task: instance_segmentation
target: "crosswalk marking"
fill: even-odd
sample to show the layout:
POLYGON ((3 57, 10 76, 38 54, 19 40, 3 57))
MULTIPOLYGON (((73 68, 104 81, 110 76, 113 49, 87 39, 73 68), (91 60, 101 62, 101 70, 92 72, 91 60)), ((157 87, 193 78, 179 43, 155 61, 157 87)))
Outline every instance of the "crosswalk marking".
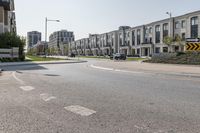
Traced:
POLYGON ((20 89, 22 89, 24 91, 31 91, 35 89, 34 87, 30 86, 21 86, 20 89))
POLYGON ((56 99, 56 97, 54 96, 50 96, 49 94, 45 93, 44 94, 40 94, 41 99, 45 101, 46 102, 50 101, 51 100, 56 99))
POLYGON ((96 113, 96 111, 90 109, 77 105, 73 105, 71 106, 65 107, 66 110, 74 113, 82 116, 89 116, 96 113))

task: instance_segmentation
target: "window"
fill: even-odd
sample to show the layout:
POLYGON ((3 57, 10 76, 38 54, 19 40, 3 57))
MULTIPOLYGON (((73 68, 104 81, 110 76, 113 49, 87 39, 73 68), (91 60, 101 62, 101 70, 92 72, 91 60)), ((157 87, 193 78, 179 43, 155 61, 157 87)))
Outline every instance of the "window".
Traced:
POLYGON ((132 45, 135 45, 135 31, 132 31, 132 45))
POLYGON ((140 35, 140 30, 137 30, 137 35, 140 35))
POLYGON ((152 44, 152 37, 149 38, 150 44, 152 44))
POLYGON ((166 53, 168 52, 168 47, 163 47, 163 52, 166 53))
POLYGON ((175 52, 178 52, 179 50, 179 46, 175 46, 175 52))
POLYGON ((156 32, 160 32, 160 25, 157 25, 156 28, 156 32))
POLYGON ((166 24, 163 24, 163 29, 164 31, 168 30, 169 26, 168 28, 168 23, 164 23, 166 24))
POLYGON ((181 28, 185 28, 186 26, 186 21, 184 20, 182 20, 181 24, 181 28))
POLYGON ((152 27, 149 28, 149 32, 151 35, 152 31, 152 27))
POLYGON ((175 28, 178 29, 179 27, 179 21, 176 21, 175 24, 175 28))
POLYGON ((191 19, 191 25, 198 25, 198 17, 194 17, 192 18, 191 19))
POLYGON ((138 31, 137 29, 137 44, 138 46, 141 42, 141 35, 139 34, 141 34, 139 29, 138 31))
POLYGON ((156 47, 155 51, 156 53, 160 53, 160 47, 156 47))
POLYGON ((137 49, 137 54, 140 55, 140 49, 137 49))
POLYGON ((121 46, 122 44, 122 34, 120 32, 119 36, 120 40, 121 41, 119 42, 121 46))
POLYGON ((184 42, 186 38, 185 37, 185 33, 182 33, 182 39, 184 42))
POLYGON ((155 29, 156 31, 156 36, 155 37, 156 43, 160 43, 160 25, 157 25, 155 29))
POLYGON ((163 37, 164 39, 167 35, 168 37, 168 27, 169 29, 168 23, 164 23, 166 24, 163 24, 163 37))
POLYGON ((198 38, 198 17, 192 17, 191 20, 191 38, 198 38))
POLYGON ((149 33, 148 28, 145 29, 145 30, 146 35, 147 34, 149 33))

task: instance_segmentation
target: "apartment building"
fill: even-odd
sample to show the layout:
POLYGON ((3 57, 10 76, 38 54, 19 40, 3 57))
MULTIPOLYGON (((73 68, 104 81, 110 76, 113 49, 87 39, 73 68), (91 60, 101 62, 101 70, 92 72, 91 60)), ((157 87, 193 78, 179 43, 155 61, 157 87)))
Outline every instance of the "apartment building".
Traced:
POLYGON ((69 43, 73 42, 75 38, 74 35, 74 33, 70 31, 64 30, 60 30, 62 31, 57 31, 51 34, 49 38, 48 49, 49 47, 50 51, 57 51, 55 52, 59 55, 64 55, 67 53, 65 52, 68 47, 69 43))
POLYGON ((183 15, 162 20, 158 21, 152 22, 151 23, 133 27, 125 26, 120 26, 118 30, 111 32, 101 34, 89 35, 89 46, 85 48, 89 51, 89 47, 91 50, 93 55, 110 55, 114 53, 123 53, 129 56, 151 56, 152 54, 159 53, 183 51, 185 50, 185 42, 187 38, 200 38, 200 11, 197 11, 189 13, 183 15), (172 38, 175 41, 170 45, 164 44, 164 39, 168 37, 172 38), (181 40, 178 42, 175 40, 181 40))
POLYGON ((41 34, 42 36, 41 32, 35 31, 30 31, 32 32, 28 32, 27 35, 27 43, 28 49, 29 49, 33 47, 39 42, 41 41, 41 34))
POLYGON ((15 10, 14 4, 14 0, 0 0, 0 33, 9 32, 17 33, 16 32, 16 23, 14 10, 15 10))

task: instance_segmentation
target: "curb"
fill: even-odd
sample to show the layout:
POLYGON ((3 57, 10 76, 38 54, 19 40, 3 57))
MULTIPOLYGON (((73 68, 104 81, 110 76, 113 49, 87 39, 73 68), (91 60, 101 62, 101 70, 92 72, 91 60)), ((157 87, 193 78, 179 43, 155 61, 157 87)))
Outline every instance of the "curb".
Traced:
POLYGON ((107 67, 97 66, 92 64, 92 65, 89 66, 96 69, 99 69, 109 71, 123 72, 128 73, 146 73, 150 74, 151 73, 164 75, 173 76, 179 76, 180 78, 180 76, 192 78, 200 78, 200 75, 196 75, 192 73, 184 73, 186 74, 180 73, 166 73, 158 72, 154 71, 156 72, 150 71, 132 71, 120 69, 109 68, 107 67))
POLYGON ((12 66, 21 66, 36 65, 43 65, 58 64, 71 64, 80 63, 84 63, 88 61, 73 61, 71 62, 40 62, 42 63, 38 62, 28 62, 16 64, 12 63, 14 64, 10 63, 12 64, 0 64, 1 67, 12 66))

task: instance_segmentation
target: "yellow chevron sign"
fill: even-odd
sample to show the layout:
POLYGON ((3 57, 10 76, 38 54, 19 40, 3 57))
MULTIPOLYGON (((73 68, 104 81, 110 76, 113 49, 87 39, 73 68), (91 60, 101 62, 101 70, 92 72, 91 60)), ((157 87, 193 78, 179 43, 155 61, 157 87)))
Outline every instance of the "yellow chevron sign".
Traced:
POLYGON ((200 42, 187 42, 186 45, 186 50, 189 51, 200 51, 200 42))

